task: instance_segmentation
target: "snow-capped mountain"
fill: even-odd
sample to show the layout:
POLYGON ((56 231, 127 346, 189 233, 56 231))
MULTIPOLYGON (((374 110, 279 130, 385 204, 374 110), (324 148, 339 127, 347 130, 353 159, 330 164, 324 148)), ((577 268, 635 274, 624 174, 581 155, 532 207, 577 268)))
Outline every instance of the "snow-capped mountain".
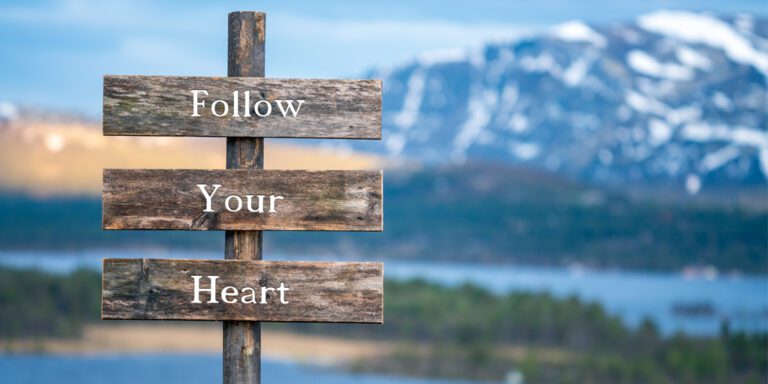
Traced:
POLYGON ((679 11, 658 11, 625 23, 592 26, 574 20, 543 33, 509 42, 489 44, 479 49, 460 49, 427 53, 394 68, 373 70, 368 77, 384 80, 384 144, 355 143, 359 148, 384 150, 390 154, 416 158, 430 163, 457 162, 478 158, 523 163, 592 181, 612 183, 674 181, 692 193, 710 184, 764 184, 768 175, 768 123, 766 79, 768 72, 768 19, 750 15, 725 16, 679 11))

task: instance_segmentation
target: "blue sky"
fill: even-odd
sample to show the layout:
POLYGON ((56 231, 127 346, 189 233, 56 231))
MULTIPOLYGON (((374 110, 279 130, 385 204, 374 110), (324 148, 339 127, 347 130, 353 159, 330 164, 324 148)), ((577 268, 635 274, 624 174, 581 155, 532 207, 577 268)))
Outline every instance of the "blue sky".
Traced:
POLYGON ((507 39, 573 19, 599 23, 632 19, 639 14, 663 8, 701 10, 728 13, 746 12, 767 15, 768 9, 765 0, 692 1, 688 0, 653 1, 538 0, 534 1, 482 0, 455 2, 444 0, 392 0, 376 2, 330 1, 185 1, 137 0, 125 1, 103 0, 1 0, 0 6, 0 101, 98 116, 101 107, 101 79, 104 74, 191 75, 209 76, 226 74, 226 13, 236 10, 257 10, 267 12, 267 77, 320 78, 353 77, 376 65, 391 65, 426 50, 476 45, 489 40, 507 39))

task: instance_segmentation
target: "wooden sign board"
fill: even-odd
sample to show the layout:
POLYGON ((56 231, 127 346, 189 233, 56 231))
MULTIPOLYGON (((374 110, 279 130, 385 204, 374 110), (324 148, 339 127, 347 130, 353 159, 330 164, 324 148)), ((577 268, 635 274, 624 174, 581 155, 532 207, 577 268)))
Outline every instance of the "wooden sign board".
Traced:
POLYGON ((153 320, 210 320, 375 323, 383 323, 383 264, 371 262, 296 262, 220 260, 104 259, 103 269, 102 319, 153 320))
POLYGON ((323 80, 271 79, 247 77, 184 77, 162 76, 104 76, 103 135, 153 136, 194 136, 380 139, 381 135, 381 113, 382 109, 381 82, 377 80, 323 80))
POLYGON ((383 231, 382 199, 382 171, 309 171, 287 170, 153 170, 105 169, 103 175, 103 228, 109 230, 140 229, 195 230, 302 230, 325 231, 383 231))

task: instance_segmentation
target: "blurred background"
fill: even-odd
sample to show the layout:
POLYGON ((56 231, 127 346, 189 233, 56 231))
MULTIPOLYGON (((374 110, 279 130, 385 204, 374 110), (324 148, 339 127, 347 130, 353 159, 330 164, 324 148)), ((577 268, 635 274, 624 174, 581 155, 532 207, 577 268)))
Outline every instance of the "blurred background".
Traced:
POLYGON ((0 220, 0 378, 7 383, 208 383, 221 381, 221 325, 217 323, 134 322, 100 321, 100 265, 103 257, 223 258, 224 233, 125 231, 103 232, 99 225, 102 168, 224 168, 225 145, 222 139, 102 137, 100 121, 103 74, 225 76, 227 12, 256 9, 267 13, 266 73, 270 77, 383 79, 383 141, 266 140, 267 169, 385 169, 385 231, 381 233, 265 233, 266 260, 373 260, 386 262, 385 325, 266 324, 263 328, 264 382, 365 383, 765 383, 768 379, 768 5, 763 1, 558 1, 517 2, 486 0, 463 2, 393 0, 376 4, 329 1, 191 2, 187 1, 3 0, 0 4, 0 220))

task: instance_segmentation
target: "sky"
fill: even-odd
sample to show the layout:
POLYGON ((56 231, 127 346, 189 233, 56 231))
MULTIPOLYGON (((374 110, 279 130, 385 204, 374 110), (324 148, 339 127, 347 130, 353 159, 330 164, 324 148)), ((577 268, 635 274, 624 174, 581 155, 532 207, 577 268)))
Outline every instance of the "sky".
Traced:
POLYGON ((484 42, 511 39, 524 34, 535 33, 550 26, 576 19, 592 23, 606 23, 631 20, 640 14, 660 9, 682 9, 723 13, 747 12, 768 16, 767 0, 646 0, 642 1, 552 0, 521 1, 505 0, 477 0, 457 2, 447 0, 329 1, 292 1, 98 0, 0 0, 0 101, 97 117, 101 111, 102 77, 106 74, 142 75, 183 75, 216 76, 226 75, 227 12, 253 10, 267 12, 266 76, 283 78, 356 78, 374 66, 395 65, 424 51, 480 45, 484 42))

